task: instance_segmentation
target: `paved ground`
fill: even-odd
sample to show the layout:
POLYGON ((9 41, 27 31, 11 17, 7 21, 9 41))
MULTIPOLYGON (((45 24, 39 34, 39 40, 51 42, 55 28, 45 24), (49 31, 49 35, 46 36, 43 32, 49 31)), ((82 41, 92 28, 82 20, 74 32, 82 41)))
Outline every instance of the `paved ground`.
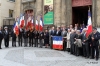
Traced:
POLYGON ((100 66, 100 58, 97 62, 95 59, 84 59, 86 58, 79 56, 80 57, 73 56, 75 55, 70 55, 70 53, 57 50, 53 50, 45 48, 41 48, 29 47, 11 47, 11 43, 10 41, 10 46, 9 48, 5 48, 4 45, 3 41, 2 44, 2 49, 0 51, 0 66, 100 66))

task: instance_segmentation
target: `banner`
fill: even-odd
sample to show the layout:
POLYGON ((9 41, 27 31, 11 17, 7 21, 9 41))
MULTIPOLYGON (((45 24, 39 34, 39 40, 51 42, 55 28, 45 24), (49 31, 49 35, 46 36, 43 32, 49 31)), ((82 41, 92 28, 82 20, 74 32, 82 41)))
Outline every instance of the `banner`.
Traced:
POLYGON ((63 38, 60 36, 53 36, 53 49, 58 49, 62 50, 63 48, 63 38))
POLYGON ((44 0, 44 25, 48 25, 53 24, 54 20, 54 13, 53 4, 53 0, 44 0))

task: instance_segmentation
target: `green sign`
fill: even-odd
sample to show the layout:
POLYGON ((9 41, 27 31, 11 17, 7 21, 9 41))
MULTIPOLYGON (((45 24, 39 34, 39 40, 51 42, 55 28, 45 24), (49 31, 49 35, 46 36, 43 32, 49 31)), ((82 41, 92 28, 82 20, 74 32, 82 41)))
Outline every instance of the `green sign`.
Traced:
POLYGON ((54 15, 53 4, 53 0, 44 0, 44 25, 49 25, 54 23, 54 15))
POLYGON ((49 24, 47 25, 52 24, 53 24, 54 18, 53 20, 54 16, 54 13, 52 12, 48 12, 48 13, 44 15, 44 24, 49 24))

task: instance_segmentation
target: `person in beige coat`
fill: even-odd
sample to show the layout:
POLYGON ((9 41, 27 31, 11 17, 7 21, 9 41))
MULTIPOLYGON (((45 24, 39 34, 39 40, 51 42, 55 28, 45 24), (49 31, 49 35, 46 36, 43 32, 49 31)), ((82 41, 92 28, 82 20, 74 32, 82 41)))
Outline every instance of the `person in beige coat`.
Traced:
POLYGON ((67 36, 67 49, 69 53, 70 51, 70 37, 71 31, 72 30, 68 29, 67 36))

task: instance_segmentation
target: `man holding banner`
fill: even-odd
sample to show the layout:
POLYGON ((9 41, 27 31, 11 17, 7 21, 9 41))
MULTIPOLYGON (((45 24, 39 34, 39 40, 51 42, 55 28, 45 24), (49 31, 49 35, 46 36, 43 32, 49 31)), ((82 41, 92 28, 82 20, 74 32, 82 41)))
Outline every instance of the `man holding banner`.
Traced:
POLYGON ((52 48, 53 40, 53 36, 57 35, 56 34, 56 30, 55 32, 54 27, 52 27, 51 34, 50 33, 51 37, 50 35, 51 39, 51 42, 50 47, 52 50, 53 46, 52 48))

